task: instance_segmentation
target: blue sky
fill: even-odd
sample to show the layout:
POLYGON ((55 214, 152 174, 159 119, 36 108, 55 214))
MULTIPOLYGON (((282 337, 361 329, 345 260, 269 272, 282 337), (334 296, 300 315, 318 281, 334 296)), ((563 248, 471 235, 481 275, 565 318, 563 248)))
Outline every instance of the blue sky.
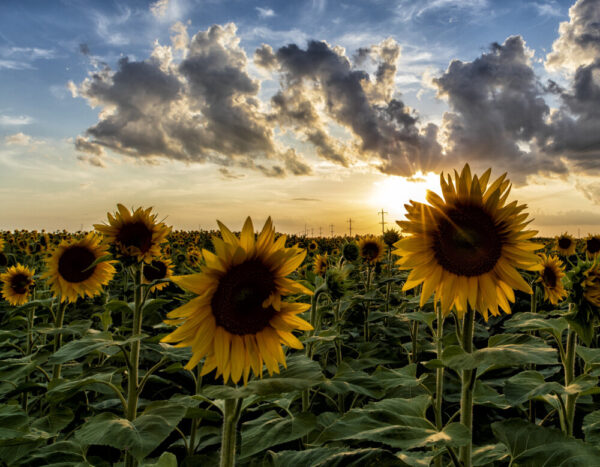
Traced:
MULTIPOLYGON (((324 0, 279 2, 172 0, 146 1, 4 1, 0 3, 0 169, 0 228, 77 228, 90 225, 117 202, 155 206, 180 228, 213 227, 215 216, 237 225, 249 213, 258 218, 280 214, 282 230, 299 231, 305 223, 318 226, 333 218, 342 232, 345 218, 356 215, 360 231, 371 231, 377 226, 376 208, 384 207, 398 219, 408 198, 421 198, 426 188, 435 188, 434 178, 423 175, 464 162, 458 152, 473 152, 474 167, 508 170, 546 233, 581 227, 591 231, 600 226, 600 216, 595 215, 600 197, 597 169, 589 161, 600 148, 595 139, 583 150, 563 135, 572 133, 569 126, 594 116, 573 101, 577 96, 576 67, 591 66, 599 48, 574 49, 574 35, 585 33, 584 8, 600 8, 598 1, 581 0, 568 16, 574 1, 520 1, 460 0, 335 2, 324 0), (255 146, 227 149, 217 103, 198 110, 192 100, 205 101, 228 83, 215 83, 215 89, 206 89, 206 76, 182 65, 186 58, 204 56, 203 66, 216 59, 242 83, 233 92, 232 113, 257 141, 255 146), (160 143, 145 145, 111 127, 123 123, 131 104, 146 109, 144 87, 161 86, 171 79, 174 90, 167 107, 171 119, 160 143), (175 123, 177 105, 195 122, 205 117, 220 124, 193 149, 182 149, 175 123), (487 156, 473 133, 481 130, 472 114, 481 104, 507 127, 494 145, 499 151, 487 156), (311 102, 321 134, 311 133, 281 109, 273 113, 277 92, 288 99, 288 105, 311 102), (361 104, 327 90, 327 82, 341 75, 343 84, 363 73, 364 98, 361 104), (355 105, 366 105, 384 137, 369 148, 369 134, 359 120, 341 114, 355 105), (487 93, 500 93, 472 106, 466 91, 472 73, 487 93), (530 128, 510 129, 511 116, 531 109, 538 123, 530 128), (392 85, 369 88, 385 60, 393 67, 392 85), (205 51, 191 45, 197 33, 208 33, 215 24, 221 39, 207 39, 205 51), (306 64, 325 53, 328 65, 340 68, 326 71, 306 64), (261 66, 254 53, 264 44, 272 67, 261 66), (511 82, 511 72, 525 76, 518 90, 511 82), (175 40, 184 30, 190 41, 178 49, 175 40), (322 50, 309 49, 309 39, 328 43, 322 50), (560 202, 549 204, 546 194, 563 192, 560 202), (143 76, 147 70, 163 76, 155 83, 143 76), (118 90, 114 76, 131 79, 118 90), (525 110, 514 107, 522 99, 532 99, 525 110), (570 26, 571 35, 558 31, 561 21, 570 26), (449 72, 450 61, 459 59, 461 68, 449 72), (390 155, 390 140, 404 156, 390 155), (571 220, 561 224, 555 217, 559 212, 571 220), (555 110, 571 106, 565 114, 553 117, 555 110), (558 91, 548 91, 548 79, 556 83, 558 91), (385 46, 398 55, 386 58, 385 46), (296 81, 314 82, 318 90, 296 81), (453 121, 467 128, 460 134, 453 121), (511 36, 521 36, 519 40, 504 42, 511 36), (202 88, 191 89, 196 78, 202 88), (389 104, 401 102, 401 111, 389 104), (314 143, 327 134, 327 142, 314 143), (396 140, 406 138, 408 148, 396 140)), ((149 128, 145 115, 137 123, 149 128)), ((581 141, 589 134, 578 128, 581 141)))

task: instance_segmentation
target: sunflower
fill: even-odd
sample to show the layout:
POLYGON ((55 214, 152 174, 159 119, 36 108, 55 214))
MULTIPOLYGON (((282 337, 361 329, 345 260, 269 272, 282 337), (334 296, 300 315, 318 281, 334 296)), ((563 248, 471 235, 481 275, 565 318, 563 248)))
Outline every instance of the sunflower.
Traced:
POLYGON ((3 252, 5 243, 3 238, 0 235, 0 253, 2 253, 3 252))
POLYGON ((94 224, 95 229, 105 236, 105 242, 111 245, 111 249, 117 258, 121 258, 130 261, 150 263, 152 259, 160 256, 160 245, 165 242, 171 228, 156 220, 157 214, 151 214, 152 208, 143 209, 139 207, 131 213, 123 204, 117 204, 118 210, 114 215, 107 213, 108 224, 94 224))
POLYGON ((440 301, 443 314, 447 316, 452 308, 462 317, 469 305, 483 315, 487 321, 488 312, 499 315, 498 306, 507 313, 511 312, 509 302, 515 302, 513 288, 532 294, 531 288, 515 268, 539 270, 539 260, 534 251, 543 246, 529 241, 537 232, 523 230, 528 223, 524 205, 518 205, 516 201, 506 204, 511 185, 504 174, 488 186, 491 168, 480 176, 473 176, 467 163, 460 174, 455 171, 454 181, 449 174, 446 181, 441 174, 441 186, 444 198, 430 191, 426 192, 429 205, 412 201, 407 206, 407 221, 397 221, 402 230, 412 235, 397 242, 394 254, 402 257, 396 263, 403 269, 412 270, 402 290, 409 290, 423 283, 420 304, 424 304, 435 291, 434 301, 440 301))
POLYGON ((400 240, 401 236, 397 230, 393 229, 389 229, 387 230, 386 230, 383 236, 384 243, 390 247, 400 240))
POLYGON ((584 279, 582 283, 583 289, 583 293, 584 297, 588 302, 596 307, 600 307, 600 263, 595 262, 587 271, 584 272, 584 279))
MULTIPOLYGON (((172 273, 172 263, 170 259, 164 258, 153 259, 152 262, 144 266, 143 271, 143 283, 150 283, 156 280, 163 279, 168 279, 172 273)), ((151 287, 150 290, 152 292, 161 290, 167 286, 167 283, 160 283, 151 287)))
POLYGON ((576 242, 572 236, 565 232, 556 238, 556 250, 561 256, 568 257, 575 254, 576 248, 576 242))
POLYGON ((342 251, 343 258, 347 261, 352 262, 357 260, 359 256, 360 251, 357 245, 353 242, 349 242, 344 245, 342 251))
POLYGON ((600 235, 588 235, 585 240, 585 249, 586 255, 588 259, 594 259, 598 257, 600 253, 600 235))
POLYGON ((293 329, 311 330, 313 326, 296 316, 311 306, 303 303, 282 302, 282 296, 299 293, 312 294, 304 286, 286 277, 300 265, 307 253, 297 247, 285 248, 286 235, 275 240, 275 233, 270 217, 255 241, 253 224, 248 217, 239 238, 219 222, 222 239, 216 236, 212 239, 216 254, 203 250, 206 264, 198 274, 175 277, 171 279, 182 288, 199 295, 185 305, 169 313, 166 323, 180 326, 175 331, 163 338, 162 342, 177 342, 178 347, 192 346, 192 357, 185 367, 192 370, 206 354, 201 374, 207 374, 217 367, 217 376, 222 374, 225 382, 231 379, 236 384, 242 376, 245 385, 251 369, 254 374, 262 377, 263 361, 270 375, 279 372, 279 362, 285 366, 285 357, 280 343, 299 350, 304 346, 292 333, 293 329))
POLYGON ((91 266, 97 260, 107 254, 107 246, 102 244, 99 235, 89 233, 79 240, 63 240, 53 251, 46 260, 47 271, 42 277, 48 279, 49 286, 55 296, 60 297, 61 302, 67 301, 74 302, 80 297, 88 296, 93 297, 101 292, 102 286, 107 285, 115 274, 115 269, 111 261, 104 261, 91 266))
POLYGON ((382 259, 385 253, 385 246, 382 239, 378 237, 372 236, 367 236, 360 239, 358 244, 359 252, 360 256, 369 264, 374 264, 382 259))
POLYGON ((320 275, 324 275, 327 269, 328 263, 328 257, 327 253, 323 254, 324 255, 317 254, 314 260, 313 265, 313 270, 315 274, 320 275))
POLYGON ((540 254, 543 269, 540 272, 540 276, 536 282, 540 282, 544 289, 544 299, 549 301, 552 305, 556 305, 560 301, 565 298, 568 294, 562 283, 562 279, 565 275, 564 266, 557 256, 546 256, 544 253, 540 254))
POLYGON ((35 272, 27 267, 18 264, 15 266, 10 267, 5 273, 0 274, 0 279, 3 283, 2 292, 3 297, 13 306, 19 306, 25 304, 29 297, 31 290, 30 290, 34 283, 33 276, 35 272))
POLYGON ((318 245, 315 241, 310 241, 312 242, 308 245, 308 249, 310 253, 315 252, 318 250, 318 245))

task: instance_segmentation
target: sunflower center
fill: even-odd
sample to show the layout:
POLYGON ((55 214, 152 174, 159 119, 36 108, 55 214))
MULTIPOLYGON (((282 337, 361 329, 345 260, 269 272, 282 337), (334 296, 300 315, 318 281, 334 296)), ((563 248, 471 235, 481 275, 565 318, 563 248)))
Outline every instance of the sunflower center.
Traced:
POLYGON ((378 244, 373 242, 368 242, 363 245, 362 250, 362 256, 368 261, 372 261, 377 258, 380 252, 380 249, 378 244))
POLYGON ((10 284, 13 291, 17 294, 21 295, 27 293, 29 285, 31 284, 31 280, 29 276, 21 273, 18 273, 11 278, 10 284))
POLYGON ((145 279, 150 282, 156 280, 165 278, 167 272, 167 268, 166 264, 161 261, 154 260, 149 264, 144 266, 143 273, 145 279))
POLYGON ((460 276, 476 276, 484 274, 493 269, 501 255, 504 238, 499 227, 495 223, 490 215, 478 206, 459 205, 446 212, 444 217, 438 221, 437 230, 433 236, 433 251, 438 262, 445 270, 460 276))
POLYGON ((93 275, 96 267, 90 267, 96 259, 94 253, 87 248, 80 246, 74 246, 65 250, 63 254, 60 257, 58 263, 58 270, 60 275, 67 281, 73 283, 79 283, 84 281, 93 275))
POLYGON ((116 238, 125 248, 132 247, 136 247, 143 253, 149 251, 152 245, 152 231, 143 222, 139 221, 137 222, 127 223, 122 226, 116 238))
POLYGON ((549 287, 552 288, 556 287, 557 283, 557 276, 553 268, 548 266, 545 266, 542 275, 543 282, 549 287))
POLYGON ((230 333, 240 335, 255 334, 268 326, 271 319, 277 312, 271 306, 263 308, 262 303, 276 290, 276 286, 273 275, 267 266, 257 259, 251 259, 229 269, 219 281, 217 289, 212 298, 211 305, 217 325, 223 327, 230 333))
POLYGON ((600 237, 593 237, 589 239, 588 239, 586 243, 587 251, 592 254, 598 253, 600 250, 600 237))
POLYGON ((567 249, 571 246, 571 239, 566 237, 562 237, 558 239, 558 244, 559 248, 566 250, 567 249))

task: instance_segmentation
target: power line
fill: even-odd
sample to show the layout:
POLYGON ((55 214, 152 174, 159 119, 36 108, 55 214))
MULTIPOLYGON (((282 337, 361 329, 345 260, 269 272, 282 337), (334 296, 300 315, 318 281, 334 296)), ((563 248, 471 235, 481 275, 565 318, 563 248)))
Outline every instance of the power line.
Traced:
POLYGON ((382 210, 379 212, 377 213, 381 215, 381 219, 382 219, 380 223, 382 227, 382 234, 385 234, 384 228, 385 230, 385 225, 387 224, 384 220, 384 215, 388 213, 383 210, 383 207, 382 210))

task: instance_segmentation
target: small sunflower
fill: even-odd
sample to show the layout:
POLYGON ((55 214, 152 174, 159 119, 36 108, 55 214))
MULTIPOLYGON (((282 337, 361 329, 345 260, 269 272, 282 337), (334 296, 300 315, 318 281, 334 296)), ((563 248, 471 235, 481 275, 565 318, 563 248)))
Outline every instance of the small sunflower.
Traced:
POLYGON ((568 294, 563 285, 562 279, 565 275, 564 266, 557 256, 546 256, 544 253, 540 254, 543 269, 540 272, 540 276, 536 282, 540 282, 544 289, 544 299, 549 301, 552 305, 556 305, 560 301, 564 299, 568 294))
POLYGON ((192 347, 192 357, 185 368, 192 369, 206 356, 201 374, 207 374, 217 367, 217 376, 222 375, 225 382, 231 379, 235 384, 243 377, 244 385, 248 380, 250 369, 256 375, 262 376, 264 362, 270 375, 279 372, 279 362, 285 366, 285 358, 281 344, 298 349, 303 347, 301 343, 292 333, 295 329, 311 330, 313 326, 296 316, 311 306, 303 303, 282 302, 282 296, 300 293, 311 294, 304 286, 286 277, 301 265, 306 255, 305 251, 296 247, 286 248, 284 234, 275 241, 275 232, 270 217, 256 240, 252 223, 249 217, 245 223, 239 238, 219 222, 222 238, 212 237, 216 254, 203 250, 206 264, 198 274, 175 277, 171 279, 182 288, 199 295, 188 303, 169 313, 166 323, 178 325, 177 329, 161 340, 165 342, 177 342, 177 347, 192 347))
POLYGON ((63 240, 53 251, 46 260, 47 271, 42 277, 48 279, 49 286, 55 296, 60 297, 61 302, 67 301, 74 302, 80 297, 93 297, 101 292, 102 286, 107 285, 115 274, 115 269, 111 261, 104 261, 92 266, 95 261, 107 254, 107 246, 102 244, 99 236, 90 232, 79 240, 63 240))
POLYGON ((389 229, 387 230, 386 230, 383 236, 384 243, 390 247, 400 240, 401 236, 397 230, 393 229, 389 229))
POLYGON ((0 274, 0 279, 3 283, 2 292, 4 299, 14 306, 24 305, 28 301, 31 290, 31 288, 34 284, 33 276, 35 272, 27 267, 18 264, 15 266, 10 267, 5 273, 0 274))
POLYGON ((334 256, 339 256, 340 254, 340 249, 338 248, 334 248, 331 253, 333 257, 334 256))
POLYGON ((588 302, 596 307, 600 307, 600 263, 595 262, 588 270, 584 272, 584 279, 582 283, 584 297, 588 302))
POLYGON ((600 254, 600 235, 588 235, 585 240, 585 249, 586 255, 588 259, 593 259, 597 258, 600 254))
POLYGON ((317 251, 318 249, 318 245, 315 241, 311 241, 311 242, 308 246, 308 251, 312 253, 317 251))
POLYGON ((347 261, 352 262, 356 261, 358 259, 360 251, 358 246, 353 242, 349 242, 344 245, 342 251, 343 258, 347 261))
POLYGON ((111 249, 117 258, 133 261, 149 263, 152 259, 160 256, 160 245, 165 242, 171 228, 156 220, 157 214, 151 214, 152 208, 143 209, 139 207, 131 213, 123 204, 117 204, 118 210, 114 215, 107 213, 108 224, 94 224, 95 229, 105 236, 105 242, 111 245, 111 249))
POLYGON ((313 272, 318 275, 324 275, 327 269, 328 265, 328 256, 326 252, 325 254, 321 255, 322 254, 317 254, 314 260, 313 265, 313 272))
POLYGON ((374 264, 381 260, 384 256, 385 252, 385 246, 382 239, 378 237, 372 236, 367 236, 360 239, 358 244, 359 252, 360 256, 369 264, 374 264))
POLYGON ((2 253, 3 252, 5 243, 3 238, 0 235, 0 253, 2 253))
POLYGON ((568 257, 575 254, 576 250, 576 243, 573 237, 567 233, 563 233, 556 238, 556 250, 561 256, 568 257))
MULTIPOLYGON (((172 273, 172 263, 170 259, 163 258, 153 259, 151 263, 144 265, 143 272, 143 283, 150 283, 156 280, 170 278, 172 273)), ((161 290, 167 286, 167 283, 160 283, 151 287, 150 290, 152 292, 161 290)))
POLYGON ((488 186, 491 168, 480 176, 473 176, 467 163, 459 175, 455 170, 454 181, 449 174, 446 181, 441 174, 441 186, 444 198, 431 191, 427 193, 428 205, 412 201, 407 207, 406 221, 398 221, 401 228, 411 235, 396 243, 397 249, 393 253, 401 257, 396 263, 403 269, 412 270, 402 290, 409 290, 423 283, 420 302, 422 306, 433 293, 435 302, 441 301, 442 313, 447 316, 452 308, 462 317, 469 305, 483 315, 486 321, 490 312, 494 315, 499 315, 498 306, 507 313, 511 312, 509 303, 515 300, 513 288, 532 294, 532 289, 515 268, 534 270, 539 269, 539 260, 534 251, 543 246, 529 241, 538 232, 523 230, 528 223, 524 205, 518 205, 516 201, 506 204, 511 185, 504 174, 488 186))

